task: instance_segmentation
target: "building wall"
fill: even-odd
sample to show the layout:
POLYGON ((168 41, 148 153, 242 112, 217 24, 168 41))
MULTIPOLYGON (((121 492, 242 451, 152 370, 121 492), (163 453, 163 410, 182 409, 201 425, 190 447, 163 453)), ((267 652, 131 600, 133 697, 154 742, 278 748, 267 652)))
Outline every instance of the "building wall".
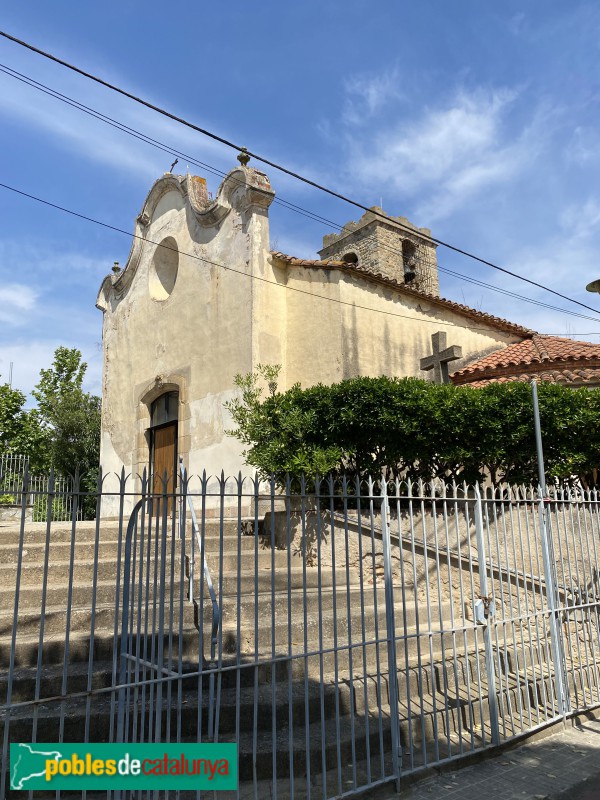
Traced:
POLYGON ((392 217, 385 215, 390 223, 380 217, 384 213, 381 208, 374 206, 371 211, 366 212, 359 220, 347 222, 341 233, 324 235, 323 240, 323 248, 318 252, 322 259, 345 260, 349 254, 354 254, 363 268, 374 273, 380 272, 401 283, 405 283, 405 265, 409 252, 415 255, 411 260, 416 274, 410 286, 439 297, 439 285, 436 250, 436 246, 431 239, 431 231, 426 228, 418 228, 403 217, 392 217))
POLYGON ((287 345, 287 367, 284 380, 288 386, 296 382, 308 387, 318 382, 329 383, 356 376, 390 376, 431 378, 432 373, 420 371, 420 359, 432 353, 431 334, 441 330, 447 332, 447 345, 461 345, 463 354, 462 360, 453 362, 450 369, 459 369, 468 362, 520 340, 517 335, 500 331, 485 324, 467 319, 453 311, 366 280, 339 269, 327 269, 291 267, 287 285, 292 289, 300 288, 303 292, 288 292, 287 345), (330 302, 323 297, 342 302, 330 302))
MULTIPOLYGON (((101 462, 105 473, 122 471, 141 473, 149 463, 150 404, 162 393, 176 388, 180 394, 178 449, 190 473, 238 472, 241 462, 241 446, 235 438, 224 435, 231 423, 223 403, 235 397, 233 375, 252 371, 255 353, 261 355, 261 342, 255 343, 255 283, 249 275, 264 272, 268 243, 268 220, 266 209, 273 196, 267 181, 257 192, 253 184, 263 181, 249 170, 236 170, 228 176, 220 190, 216 202, 200 206, 189 180, 166 175, 152 188, 136 226, 136 234, 143 236, 143 244, 135 240, 127 265, 119 277, 105 279, 97 303, 104 313, 103 328, 104 363, 101 462), (170 252, 154 243, 175 241, 179 252, 177 277, 171 294, 165 298, 156 274, 156 257, 173 258, 170 252)), ((282 353, 273 349, 265 354, 278 359, 282 353)))
MULTIPOLYGON (((355 376, 429 376, 419 370, 419 360, 431 353, 431 333, 447 330, 448 345, 461 345, 464 358, 453 369, 520 339, 425 301, 342 269, 293 267, 270 256, 268 210, 274 195, 264 174, 242 167, 227 175, 214 201, 209 201, 202 179, 164 175, 153 187, 137 220, 132 250, 122 273, 105 278, 97 303, 103 314, 104 363, 101 462, 105 473, 141 473, 149 464, 150 405, 165 391, 178 390, 180 399, 178 449, 190 474, 234 475, 254 472, 243 464, 241 444, 225 432, 233 425, 224 404, 235 397, 234 376, 255 371, 259 364, 281 364, 279 389, 340 381, 355 376), (170 283, 176 261, 177 277, 169 295, 170 283), (159 246, 160 242, 176 248, 177 252, 159 246)), ((104 513, 109 516, 118 512, 107 503, 104 513)))

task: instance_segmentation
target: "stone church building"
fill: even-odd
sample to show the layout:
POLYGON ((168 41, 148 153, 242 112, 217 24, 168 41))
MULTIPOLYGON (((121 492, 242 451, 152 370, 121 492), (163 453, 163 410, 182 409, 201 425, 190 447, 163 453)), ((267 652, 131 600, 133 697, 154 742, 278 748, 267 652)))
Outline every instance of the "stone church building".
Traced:
POLYGON ((304 260, 270 250, 269 210, 274 194, 266 174, 242 164, 225 177, 214 199, 209 198, 204 178, 166 174, 154 183, 136 220, 134 241, 125 267, 104 278, 96 304, 103 313, 103 398, 101 460, 104 471, 137 473, 149 465, 157 472, 172 471, 180 455, 190 473, 235 474, 243 467, 240 442, 224 433, 231 425, 224 403, 234 397, 234 375, 253 372, 259 364, 281 364, 279 388, 335 382, 354 376, 416 376, 447 381, 449 361, 455 374, 499 351, 531 339, 534 331, 440 297, 435 247, 427 229, 417 228, 401 216, 383 219, 372 211, 345 226, 341 234, 325 235, 319 260, 304 260))

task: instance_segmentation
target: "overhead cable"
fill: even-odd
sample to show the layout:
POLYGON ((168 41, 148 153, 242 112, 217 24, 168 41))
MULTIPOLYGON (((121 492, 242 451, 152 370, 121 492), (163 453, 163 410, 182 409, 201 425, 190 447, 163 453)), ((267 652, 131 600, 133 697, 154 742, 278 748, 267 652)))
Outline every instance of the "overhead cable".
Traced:
MULTIPOLYGON (((256 160, 344 202, 371 213, 402 230, 414 233, 414 229, 408 228, 390 217, 336 191, 320 184, 300 174, 225 138, 207 129, 203 128, 93 74, 6 32, 0 30, 0 36, 66 68, 168 118, 193 130, 238 152, 243 152, 256 160)), ((423 238, 494 269, 530 284, 586 309, 600 316, 600 311, 579 301, 546 286, 449 243, 426 234, 421 234, 423 238)))
MULTIPOLYGON (((0 64, 0 72, 75 108, 112 127, 160 150, 172 156, 177 156, 223 179, 227 174, 213 165, 198 160, 194 157, 182 152, 175 148, 94 109, 3 64, 0 64)), ((448 274, 461 280, 497 293, 544 308, 572 316, 587 319, 592 318, 493 285, 439 265, 436 267, 440 272, 448 274)), ((275 196, 274 202, 286 209, 302 215, 314 221, 343 232, 351 229, 290 202, 279 196, 275 196)), ((382 243, 381 248, 402 258, 402 251, 386 243, 382 243)), ((431 270, 436 269, 435 265, 424 263, 420 267, 431 270)), ((263 191, 259 187, 256 191, 263 191)))

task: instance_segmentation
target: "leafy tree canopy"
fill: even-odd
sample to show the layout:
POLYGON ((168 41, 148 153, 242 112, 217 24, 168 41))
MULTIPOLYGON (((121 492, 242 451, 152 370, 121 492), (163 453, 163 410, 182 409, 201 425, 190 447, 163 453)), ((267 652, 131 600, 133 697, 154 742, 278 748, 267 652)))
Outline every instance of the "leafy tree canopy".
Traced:
POLYGON ((66 475, 73 474, 77 468, 85 477, 86 484, 91 488, 95 483, 99 462, 100 430, 100 399, 83 391, 82 386, 87 366, 82 360, 81 352, 75 348, 58 347, 52 365, 40 371, 40 379, 32 394, 37 402, 37 408, 28 411, 23 408, 26 398, 22 392, 12 389, 5 384, 0 386, 0 452, 20 453, 29 456, 31 473, 46 472, 52 467, 60 474, 66 475))
MULTIPOLYGON (((489 475, 493 482, 538 482, 531 389, 527 383, 491 384, 482 388, 439 385, 413 378, 355 378, 330 386, 319 385, 302 390, 298 384, 282 394, 276 391, 277 367, 260 366, 256 374, 235 377, 241 396, 227 404, 237 428, 229 432, 245 444, 245 458, 264 478, 274 474, 281 483, 287 473, 294 475, 334 472, 352 477, 385 474, 392 477, 430 480, 435 477, 473 482, 489 475), (268 395, 260 388, 268 383, 268 395)), ((577 476, 586 486, 595 483, 600 441, 600 391, 575 390, 554 384, 541 384, 538 390, 548 476, 567 481, 577 476)))

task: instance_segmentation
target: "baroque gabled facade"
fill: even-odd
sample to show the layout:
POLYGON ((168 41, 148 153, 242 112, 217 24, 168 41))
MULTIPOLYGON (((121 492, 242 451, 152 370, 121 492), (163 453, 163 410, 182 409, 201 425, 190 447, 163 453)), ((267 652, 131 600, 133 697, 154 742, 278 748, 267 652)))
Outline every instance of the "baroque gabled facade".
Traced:
POLYGON ((258 364, 281 364, 279 388, 334 382, 354 376, 428 376, 421 368, 431 354, 432 334, 446 335, 456 371, 491 353, 530 338, 534 332, 510 322, 439 297, 435 248, 427 229, 417 228, 402 218, 381 219, 375 209, 337 235, 325 236, 321 260, 298 259, 269 249, 269 207, 275 195, 265 174, 242 165, 226 175, 213 201, 202 177, 165 175, 155 182, 136 220, 132 248, 125 267, 104 279, 96 303, 103 313, 103 400, 101 460, 104 471, 139 473, 148 465, 156 472, 173 471, 179 455, 191 473, 237 473, 242 465, 240 443, 226 433, 231 423, 224 404, 235 396, 234 375, 254 371, 258 364))

